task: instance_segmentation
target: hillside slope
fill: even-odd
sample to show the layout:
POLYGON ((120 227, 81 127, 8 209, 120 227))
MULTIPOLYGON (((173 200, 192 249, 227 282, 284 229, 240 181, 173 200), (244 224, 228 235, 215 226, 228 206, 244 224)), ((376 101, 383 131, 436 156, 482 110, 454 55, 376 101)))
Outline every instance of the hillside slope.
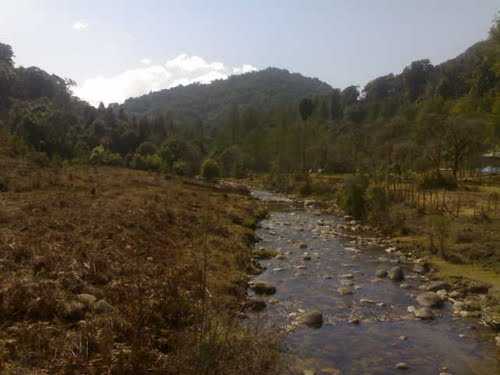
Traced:
POLYGON ((309 78, 296 73, 291 73, 286 70, 274 68, 269 68, 264 70, 245 74, 232 76, 225 80, 218 80, 206 85, 200 84, 193 84, 186 86, 181 86, 148 94, 140 97, 128 99, 123 105, 126 112, 136 115, 155 114, 153 113, 172 111, 177 121, 200 120, 211 122, 216 122, 230 105, 249 106, 265 111, 277 105, 287 105, 294 104, 304 97, 319 95, 325 95, 331 92, 332 88, 326 83, 314 78, 309 78))

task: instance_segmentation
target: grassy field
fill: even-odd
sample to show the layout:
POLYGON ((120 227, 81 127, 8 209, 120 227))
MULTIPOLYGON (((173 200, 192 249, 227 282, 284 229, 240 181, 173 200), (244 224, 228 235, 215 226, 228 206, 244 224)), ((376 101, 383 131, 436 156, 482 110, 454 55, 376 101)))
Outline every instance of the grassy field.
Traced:
POLYGON ((262 215, 257 204, 249 197, 207 185, 186 183, 178 179, 166 179, 154 174, 123 169, 78 167, 39 167, 30 161, 16 161, 5 147, 0 154, 0 169, 8 181, 8 191, 0 193, 0 312, 2 328, 0 332, 0 373, 5 374, 47 373, 132 374, 154 373, 171 374, 274 374, 279 363, 275 336, 241 324, 241 307, 246 295, 247 273, 252 269, 250 245, 253 239, 253 225, 258 215, 262 215))

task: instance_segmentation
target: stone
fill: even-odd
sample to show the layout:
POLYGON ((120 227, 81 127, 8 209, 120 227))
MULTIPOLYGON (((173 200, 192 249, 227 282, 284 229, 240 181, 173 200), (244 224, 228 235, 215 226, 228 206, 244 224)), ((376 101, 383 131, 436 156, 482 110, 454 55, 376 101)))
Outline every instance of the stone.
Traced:
POLYGON ((405 283, 401 283, 400 286, 400 288, 405 289, 409 289, 410 285, 409 287, 409 284, 405 283))
POLYGON ((426 292, 421 294, 420 294, 416 297, 416 301, 422 306, 427 307, 441 307, 443 302, 442 300, 436 293, 432 292, 426 292))
POLYGON ((308 247, 307 244, 303 243, 302 242, 299 246, 300 249, 306 249, 308 247))
POLYGON ((414 314, 416 318, 424 320, 430 320, 434 318, 434 315, 431 309, 427 307, 420 307, 422 308, 417 308, 414 310, 414 314))
POLYGON ((388 275, 389 279, 399 282, 404 280, 404 273, 401 267, 397 266, 395 266, 389 270, 388 275))
POLYGON ((352 287, 354 286, 354 282, 350 280, 346 279, 344 279, 340 281, 341 286, 348 287, 352 287))
POLYGON ((421 264, 415 264, 414 268, 413 266, 413 271, 416 273, 421 274, 425 274, 429 272, 430 270, 430 268, 428 264, 427 263, 423 263, 421 264))
POLYGON ((340 275, 340 278, 348 279, 352 279, 354 277, 353 274, 349 273, 347 274, 340 275))
POLYGON ((371 300, 369 299, 363 298, 358 301, 362 304, 376 304, 376 301, 371 300))
POLYGON ((447 300, 446 299, 448 295, 447 291, 443 289, 439 290, 435 293, 443 300, 447 300))
POLYGON ((500 347, 500 335, 497 335, 495 338, 496 346, 499 347, 500 347))
POLYGON ((442 281, 433 281, 435 282, 431 282, 427 287, 427 290, 430 291, 435 292, 443 289, 447 291, 450 289, 450 285, 446 282, 442 281))
POLYGON ((480 319, 484 322, 483 323, 498 331, 500 330, 500 309, 498 309, 488 308, 490 307, 483 309, 482 314, 482 318, 480 319))
POLYGON ((97 298, 93 295, 84 293, 82 294, 77 295, 77 300, 82 303, 87 307, 89 307, 93 305, 96 302, 97 298))
POLYGON ((409 367, 405 362, 401 362, 397 364, 396 364, 395 368, 401 370, 405 370, 409 369, 409 367))
POLYGON ((320 328, 323 324, 323 316, 321 312, 317 311, 313 311, 306 313, 302 318, 302 322, 307 326, 313 328, 320 328))
POLYGON ((253 312, 258 312, 263 311, 266 307, 266 302, 262 300, 253 299, 255 300, 250 300, 245 303, 244 308, 245 310, 249 310, 253 312))
POLYGON ((360 320, 357 318, 353 318, 349 319, 348 323, 351 324, 356 325, 360 324, 360 320))
POLYGON ((384 269, 380 269, 376 271, 375 275, 379 278, 383 278, 387 277, 388 272, 386 272, 388 271, 384 269))
POLYGON ((339 287, 337 290, 339 294, 344 295, 351 295, 353 294, 353 290, 351 288, 345 287, 339 287))
POLYGON ((276 288, 273 286, 264 282, 258 282, 251 286, 251 288, 256 294, 261 295, 271 295, 276 293, 276 288))
POLYGON ((106 313, 110 313, 114 311, 114 307, 106 301, 103 299, 101 299, 94 304, 93 308, 95 312, 101 314, 106 313))
POLYGON ((71 321, 75 322, 84 319, 85 315, 86 307, 83 303, 76 301, 70 301, 72 302, 65 303, 63 307, 63 318, 69 321, 71 321))

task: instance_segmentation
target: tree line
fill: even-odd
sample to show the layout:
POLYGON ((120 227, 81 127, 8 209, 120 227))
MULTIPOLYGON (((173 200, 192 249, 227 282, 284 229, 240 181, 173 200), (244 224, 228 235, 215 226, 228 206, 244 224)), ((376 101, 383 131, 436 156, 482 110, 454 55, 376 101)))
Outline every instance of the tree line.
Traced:
MULTIPOLYGON (((255 96, 245 102, 243 85, 230 90, 231 95, 218 104, 216 112, 202 112, 189 116, 189 105, 178 112, 170 105, 161 107, 157 99, 165 95, 171 99, 176 91, 142 97, 138 102, 128 101, 123 105, 113 104, 95 108, 73 96, 71 89, 74 82, 33 67, 15 67, 12 47, 0 43, 0 125, 36 152, 45 154, 50 158, 162 171, 191 176, 198 174, 205 159, 215 161, 222 176, 242 177, 251 173, 290 173, 313 170, 334 173, 365 171, 396 174, 425 173, 438 176, 445 167, 456 180, 461 172, 478 168, 481 153, 496 149, 500 136, 499 54, 500 46, 500 25, 498 20, 492 28, 488 39, 478 43, 456 58, 435 66, 428 60, 413 61, 399 75, 391 74, 374 79, 362 89, 353 85, 341 90, 305 81, 299 77, 286 78, 280 71, 266 70, 264 76, 277 73, 281 80, 290 79, 280 96, 272 105, 258 105, 255 96), (299 101, 299 96, 308 90, 316 93, 299 101)), ((245 85, 252 80, 258 81, 257 90, 262 90, 262 77, 255 71, 245 78, 245 85)), ((214 90, 224 98, 221 82, 212 83, 214 90)), ((197 87, 178 89, 183 92, 196 92, 197 87)), ((277 81, 273 81, 273 91, 279 91, 277 81)))

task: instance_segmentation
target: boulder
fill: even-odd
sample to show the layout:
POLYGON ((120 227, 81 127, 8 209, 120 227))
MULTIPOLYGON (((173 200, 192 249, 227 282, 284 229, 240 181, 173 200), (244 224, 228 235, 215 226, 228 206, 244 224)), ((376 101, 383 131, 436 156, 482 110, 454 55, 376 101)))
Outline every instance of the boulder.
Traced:
POLYGON ((448 291, 450 289, 450 285, 446 282, 442 281, 435 281, 428 284, 427 289, 429 291, 435 292, 439 290, 444 290, 448 291))
POLYGON ((420 307, 422 308, 418 308, 414 309, 414 314, 416 318, 424 320, 430 320, 434 318, 434 315, 431 309, 427 307, 420 307))
POLYGON ((305 313, 302 318, 302 322, 309 327, 314 328, 320 328, 323 324, 323 316, 321 312, 317 311, 310 311, 312 312, 305 313))
POLYGON ((424 307, 441 307, 443 303, 442 299, 435 293, 433 292, 427 292, 421 294, 416 297, 416 300, 419 304, 420 305, 424 307))
POLYGON ((271 295, 276 293, 276 288, 273 286, 269 284, 262 282, 256 282, 251 288, 256 294, 261 295, 271 295))
POLYGON ((63 312, 62 314, 64 319, 75 322, 84 319, 85 315, 86 307, 83 303, 76 301, 70 301, 72 302, 65 303, 63 306, 63 312))
POLYGON ((87 307, 90 307, 96 302, 97 298, 93 295, 84 293, 82 294, 77 295, 77 300, 82 303, 87 307))
POLYGON ((388 275, 389 279, 390 279, 397 282, 405 280, 404 279, 404 273, 401 267, 397 266, 395 266, 389 270, 388 275))
POLYGON ((409 369, 409 367, 405 362, 401 362, 397 364, 396 364, 395 368, 401 370, 405 370, 409 369))
POLYGON ((103 299, 101 299, 94 304, 93 308, 95 312, 99 314, 110 313, 114 311, 114 307, 106 301, 103 299))
POLYGON ((383 269, 380 269, 376 271, 375 275, 379 278, 383 278, 387 277, 388 273, 387 270, 383 269))

